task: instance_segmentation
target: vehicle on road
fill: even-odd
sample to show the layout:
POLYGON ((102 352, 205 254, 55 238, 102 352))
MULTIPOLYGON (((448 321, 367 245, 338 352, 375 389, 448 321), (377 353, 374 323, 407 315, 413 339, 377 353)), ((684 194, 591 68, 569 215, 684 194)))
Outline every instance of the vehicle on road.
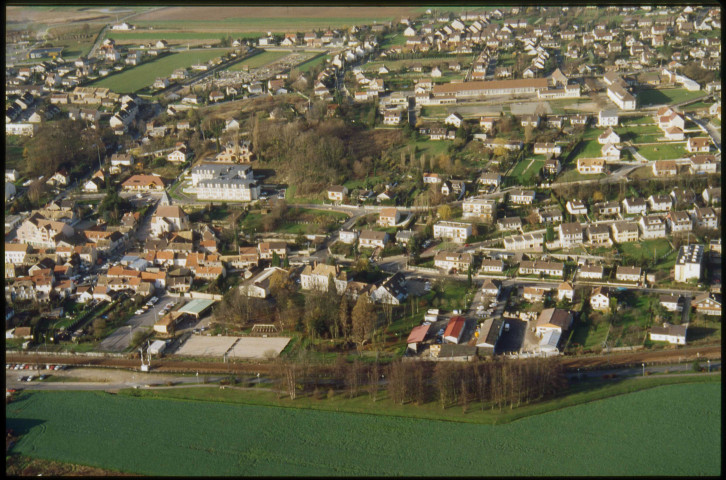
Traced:
POLYGON ((505 323, 504 326, 504 330, 505 332, 509 332, 510 328, 510 324, 509 323, 505 323))

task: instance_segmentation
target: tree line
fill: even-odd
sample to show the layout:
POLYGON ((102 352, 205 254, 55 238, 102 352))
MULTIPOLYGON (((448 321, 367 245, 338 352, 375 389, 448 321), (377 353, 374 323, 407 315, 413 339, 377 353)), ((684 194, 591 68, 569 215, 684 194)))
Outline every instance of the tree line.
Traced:
POLYGON ((422 405, 434 402, 444 409, 459 405, 466 414, 475 403, 480 410, 514 408, 556 396, 568 386, 561 363, 557 358, 536 358, 513 361, 509 360, 478 360, 471 362, 442 361, 438 362, 395 360, 386 366, 377 360, 369 363, 357 359, 349 363, 340 355, 333 365, 322 366, 312 364, 308 357, 302 356, 295 359, 278 359, 273 370, 278 397, 288 397, 293 400, 301 395, 320 399, 324 396, 342 395, 351 399, 366 394, 374 402, 384 398, 398 405, 422 405))

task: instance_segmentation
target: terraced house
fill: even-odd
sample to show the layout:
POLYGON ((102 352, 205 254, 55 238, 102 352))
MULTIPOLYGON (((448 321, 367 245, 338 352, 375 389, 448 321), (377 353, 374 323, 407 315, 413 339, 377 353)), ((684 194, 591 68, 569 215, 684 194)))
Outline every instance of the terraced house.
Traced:
POLYGON ((536 260, 538 261, 521 261, 519 268, 519 274, 524 275, 542 275, 558 277, 563 277, 564 273, 564 264, 560 262, 554 262, 542 261, 536 260))
POLYGON ((446 252, 441 251, 436 254, 434 258, 434 265, 438 268, 440 268, 448 272, 455 271, 460 273, 468 271, 472 262, 472 255, 468 253, 446 252))

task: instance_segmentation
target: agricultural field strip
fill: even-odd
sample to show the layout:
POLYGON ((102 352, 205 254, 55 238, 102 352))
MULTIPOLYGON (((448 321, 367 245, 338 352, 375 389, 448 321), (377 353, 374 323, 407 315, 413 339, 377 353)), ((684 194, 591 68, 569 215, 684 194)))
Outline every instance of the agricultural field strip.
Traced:
POLYGON ((720 469, 720 383, 663 386, 538 415, 497 426, 259 406, 136 398, 98 393, 68 392, 29 393, 6 407, 7 426, 25 433, 13 451, 37 457, 152 475, 232 475, 253 469, 257 475, 449 475, 455 465, 458 474, 480 475, 484 464, 488 475, 716 475, 720 469), (549 445, 557 445, 556 452, 543 452, 542 432, 549 431, 549 445), (195 417, 203 410, 205 422, 195 422, 193 427, 175 419, 195 417), (421 438, 438 438, 436 456, 421 438), (80 404, 84 404, 84 416, 67 415, 80 404), (282 438, 295 439, 280 449, 282 438), (143 430, 145 442, 138 442, 138 434, 143 430), (325 425, 326 435, 320 435, 320 425, 325 425), (147 445, 156 445, 152 453, 147 445), (408 445, 404 450, 394 445, 408 445))

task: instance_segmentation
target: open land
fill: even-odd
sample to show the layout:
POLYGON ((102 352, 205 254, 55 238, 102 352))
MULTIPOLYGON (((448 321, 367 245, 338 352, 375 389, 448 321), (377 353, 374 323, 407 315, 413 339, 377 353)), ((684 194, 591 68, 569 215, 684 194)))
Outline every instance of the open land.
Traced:
POLYGON ((455 470, 458 474, 480 475, 485 464, 488 475, 634 475, 716 475, 720 470, 720 382, 664 386, 522 419, 506 425, 481 425, 247 405, 137 398, 100 393, 56 392, 24 394, 6 408, 9 426, 23 435, 13 452, 45 458, 135 473, 158 475, 233 475, 253 471, 258 475, 446 475, 455 470), (550 432, 549 443, 557 445, 557 455, 541 451, 543 431, 550 432), (194 417, 200 411, 205 411, 205 422, 195 422, 194 428, 175 419, 194 417), (420 438, 437 438, 437 455, 430 455, 430 446, 420 438), (67 415, 83 403, 84 415, 67 415), (280 438, 294 439, 281 448, 280 438), (320 435, 320 425, 326 425, 326 435, 320 435), (462 438, 478 439, 474 442, 460 442, 462 438), (146 441, 138 442, 140 431, 146 441), (655 462, 648 460, 656 456, 662 460, 655 462), (392 448, 404 444, 407 448, 392 448))

